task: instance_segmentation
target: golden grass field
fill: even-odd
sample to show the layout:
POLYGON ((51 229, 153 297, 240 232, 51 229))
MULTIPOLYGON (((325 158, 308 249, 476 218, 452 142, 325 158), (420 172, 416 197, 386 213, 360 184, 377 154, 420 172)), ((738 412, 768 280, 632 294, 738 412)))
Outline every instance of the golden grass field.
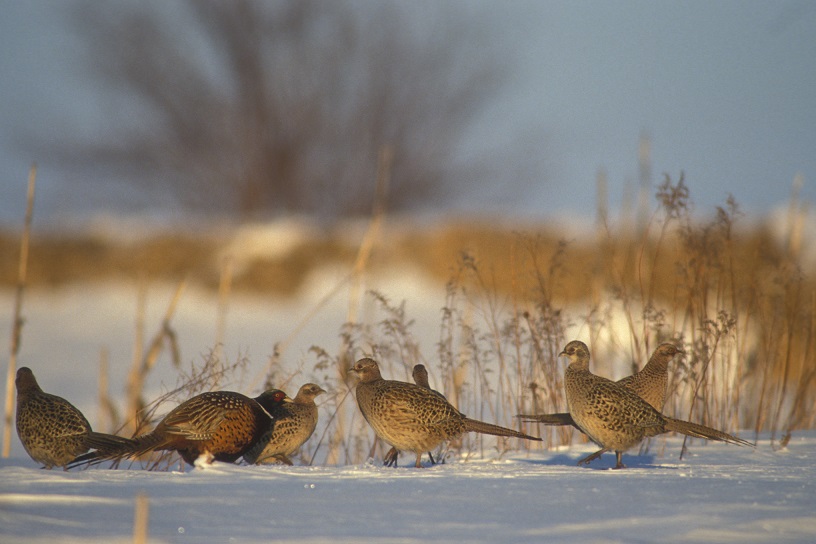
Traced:
MULTIPOLYGON (((762 226, 724 238, 718 232, 700 231, 687 238, 673 231, 658 240, 654 235, 639 239, 630 232, 568 239, 546 226, 513 228, 476 220, 409 229, 402 228, 385 234, 370 262, 372 267, 417 266, 441 282, 447 282, 465 254, 477 262, 481 271, 489 273, 491 284, 498 292, 532 300, 537 297, 542 273, 557 281, 552 300, 562 303, 585 299, 590 293, 588 286, 640 289, 645 281, 656 299, 673 300, 687 273, 726 273, 739 291, 759 286, 771 290, 785 272, 785 248, 762 226), (695 271, 687 269, 691 265, 701 267, 695 271)), ((175 281, 183 277, 208 288, 217 289, 226 244, 223 236, 163 232, 139 241, 119 243, 82 234, 39 234, 32 237, 28 270, 28 285, 54 287, 77 281, 128 279, 140 276, 175 281)), ((347 234, 328 232, 319 237, 303 241, 282 255, 256 256, 233 276, 233 289, 288 295, 295 294, 310 272, 327 265, 352 266, 359 248, 347 234)), ((17 284, 20 233, 0 230, 0 285, 10 288, 17 284)), ((811 286, 812 278, 803 278, 811 286)))

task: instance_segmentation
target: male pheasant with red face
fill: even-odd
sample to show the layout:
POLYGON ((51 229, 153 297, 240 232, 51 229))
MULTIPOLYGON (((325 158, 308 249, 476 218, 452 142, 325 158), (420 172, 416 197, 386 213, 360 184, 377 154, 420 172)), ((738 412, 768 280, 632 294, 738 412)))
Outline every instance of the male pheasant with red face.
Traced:
POLYGON ((271 413, 287 398, 284 392, 277 390, 270 390, 253 399, 240 393, 229 391, 206 392, 195 396, 180 404, 165 416, 151 432, 132 438, 133 444, 108 453, 93 455, 89 454, 76 459, 71 465, 93 464, 106 460, 133 458, 155 451, 166 450, 178 452, 187 464, 193 465, 200 456, 204 455, 207 461, 234 462, 255 445, 274 423, 271 413))

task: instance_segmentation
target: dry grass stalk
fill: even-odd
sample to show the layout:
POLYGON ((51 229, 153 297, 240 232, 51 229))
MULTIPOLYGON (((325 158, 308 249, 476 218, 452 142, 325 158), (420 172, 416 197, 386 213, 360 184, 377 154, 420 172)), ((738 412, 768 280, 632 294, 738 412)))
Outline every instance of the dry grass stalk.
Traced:
POLYGON ((226 333, 227 315, 229 307, 229 301, 232 288, 233 268, 234 263, 232 257, 227 257, 224 261, 221 271, 218 290, 218 302, 216 324, 216 330, 215 347, 219 360, 223 355, 222 351, 226 333))
MULTIPOLYGON (((172 362, 177 369, 180 365, 180 356, 175 332, 171 326, 171 321, 186 284, 186 280, 181 280, 165 312, 160 328, 151 340, 148 350, 141 359, 134 356, 133 365, 128 375, 126 394, 127 402, 126 425, 134 433, 139 425, 137 417, 144 406, 143 397, 144 384, 148 374, 152 370, 167 341, 171 356, 172 362)), ((144 296, 140 296, 140 301, 137 313, 137 329, 136 336, 137 340, 143 337, 144 311, 144 296)), ((142 353, 141 347, 137 344, 134 350, 135 356, 142 353)))
POLYGON ((386 146, 381 149, 379 159, 376 183, 376 197, 370 222, 359 248, 353 268, 354 277, 349 298, 349 309, 347 319, 348 323, 355 323, 360 300, 360 294, 362 278, 369 261, 371 253, 380 233, 386 210, 386 202, 393 158, 393 149, 386 146))
MULTIPOLYGON (((344 286, 351 282, 352 284, 347 322, 352 323, 356 322, 356 309, 359 303, 360 278, 367 264, 375 242, 380 232, 385 210, 385 204, 393 154, 393 150, 389 147, 381 148, 376 185, 376 198, 371 220, 360 245, 351 271, 345 276, 327 293, 320 300, 294 328, 286 338, 276 344, 274 356, 270 360, 265 371, 268 383, 275 366, 294 338, 300 334, 308 324, 341 290, 344 286)), ((345 367, 341 372, 341 378, 345 380, 345 367)))
MULTIPOLYGON (((376 194, 372 216, 367 229, 358 249, 357 255, 350 276, 351 283, 347 319, 347 323, 351 325, 356 324, 364 273, 368 265, 371 254, 380 234, 385 215, 388 190, 393 159, 393 149, 389 146, 383 146, 380 150, 375 188, 376 194)), ((342 442, 345 432, 345 417, 335 418, 333 413, 332 418, 337 420, 333 436, 329 441, 328 462, 333 464, 339 461, 339 452, 337 445, 342 442)), ((353 362, 350 352, 350 346, 345 342, 341 345, 336 367, 337 377, 341 383, 346 383, 348 376, 348 369, 353 362)), ((337 405, 336 410, 341 410, 345 396, 337 405)))
POLYGON ((136 495, 134 513, 133 544, 145 544, 148 542, 149 526, 149 498, 146 493, 141 492, 136 495))
POLYGON ((98 388, 98 409, 97 422, 94 428, 100 431, 114 433, 118 425, 117 421, 118 419, 115 405, 109 394, 109 351, 103 347, 100 351, 98 388))
POLYGON ((36 174, 37 168, 35 164, 30 167, 28 182, 26 211, 20 249, 20 254, 17 285, 15 293, 15 299, 13 315, 13 325, 11 333, 10 352, 6 386, 6 401, 4 411, 4 419, 2 457, 6 458, 10 455, 11 441, 12 416, 14 412, 15 400, 15 385, 17 361, 17 356, 19 352, 23 324, 22 311, 22 305, 27 279, 28 255, 35 194, 36 174))

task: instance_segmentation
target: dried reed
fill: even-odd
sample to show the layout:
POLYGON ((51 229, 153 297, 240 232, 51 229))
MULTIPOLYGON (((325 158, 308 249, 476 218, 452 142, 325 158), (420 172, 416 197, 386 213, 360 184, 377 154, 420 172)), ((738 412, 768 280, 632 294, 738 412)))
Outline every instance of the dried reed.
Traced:
POLYGON ((28 259, 35 190, 37 168, 35 163, 30 169, 28 180, 27 203, 20 249, 20 254, 13 315, 13 324, 11 334, 9 362, 7 375, 4 417, 2 457, 6 458, 10 455, 11 441, 12 415, 14 411, 15 400, 15 385, 17 361, 17 356, 19 352, 24 320, 22 316, 22 303, 27 281, 28 259))

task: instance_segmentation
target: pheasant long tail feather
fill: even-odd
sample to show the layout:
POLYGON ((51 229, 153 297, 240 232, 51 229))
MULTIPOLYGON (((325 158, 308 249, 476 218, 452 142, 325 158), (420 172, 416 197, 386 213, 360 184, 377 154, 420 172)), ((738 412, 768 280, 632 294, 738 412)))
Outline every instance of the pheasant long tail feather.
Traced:
POLYGON ((525 434, 518 431, 487 423, 469 418, 465 418, 466 427, 466 431, 476 432, 498 436, 513 437, 531 440, 540 441, 543 439, 525 434))
POLYGON ((575 423, 572 417, 569 413, 554 413, 552 414, 542 414, 528 415, 520 414, 516 416, 523 421, 536 422, 548 425, 570 425, 575 426, 575 423))
POLYGON ((85 465, 89 466, 97 464, 105 460, 104 455, 99 451, 92 451, 78 456, 65 466, 66 469, 70 469, 85 465))
POLYGON ((115 452, 122 451, 135 445, 135 442, 131 439, 109 434, 96 432, 91 431, 87 438, 87 447, 106 452, 115 452))
POLYGON ((675 431, 690 436, 740 445, 754 447, 755 445, 732 435, 709 427, 689 422, 666 417, 666 422, 665 427, 667 431, 675 431))
POLYGON ((161 435, 153 433, 149 433, 132 439, 121 439, 125 442, 115 446, 109 443, 108 446, 79 456, 69 463, 68 468, 73 468, 84 465, 95 465, 105 461, 114 460, 118 460, 127 457, 136 457, 161 448, 164 444, 164 439, 161 435))
POLYGON ((152 432, 133 439, 134 445, 130 450, 125 453, 125 456, 130 457, 138 457, 150 453, 150 452, 163 449, 168 443, 166 437, 161 433, 152 432))

